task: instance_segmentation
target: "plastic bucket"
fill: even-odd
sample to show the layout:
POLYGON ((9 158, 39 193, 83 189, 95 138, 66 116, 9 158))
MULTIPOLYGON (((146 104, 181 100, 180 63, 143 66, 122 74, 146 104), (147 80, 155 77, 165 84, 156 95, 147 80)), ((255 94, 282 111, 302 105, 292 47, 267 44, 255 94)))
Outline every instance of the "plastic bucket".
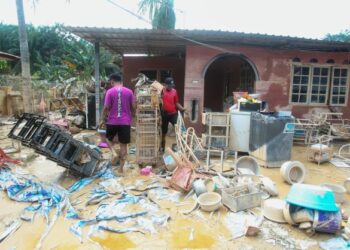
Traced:
POLYGON ((331 212, 321 211, 315 210, 314 217, 313 227, 315 231, 328 233, 335 233, 340 230, 341 226, 341 223, 342 219, 340 211, 336 212, 331 212))
POLYGON ((315 185, 305 184, 293 184, 286 198, 286 201, 291 204, 307 208, 325 211, 336 212, 340 210, 336 205, 334 194, 330 189, 323 187, 315 185))
POLYGON ((235 165, 236 165, 237 171, 241 171, 244 172, 249 171, 249 172, 254 174, 255 175, 259 175, 260 171, 260 167, 256 159, 250 156, 241 156, 237 161, 235 165))
POLYGON ((297 183, 301 183, 304 181, 305 177, 305 168, 303 164, 301 162, 297 161, 288 161, 284 163, 283 163, 280 170, 281 175, 287 183, 292 184, 297 183))
POLYGON ((335 196, 336 203, 343 203, 345 200, 345 196, 346 190, 343 186, 335 184, 329 183, 325 183, 320 185, 321 186, 328 188, 332 190, 335 196))

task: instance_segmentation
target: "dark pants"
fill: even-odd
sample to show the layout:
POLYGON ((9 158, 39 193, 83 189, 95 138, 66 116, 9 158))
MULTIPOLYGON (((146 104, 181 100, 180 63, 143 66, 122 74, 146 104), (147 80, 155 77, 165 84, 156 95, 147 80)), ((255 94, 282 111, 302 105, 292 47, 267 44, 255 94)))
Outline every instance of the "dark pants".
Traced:
POLYGON ((118 138, 118 141, 123 144, 127 144, 130 143, 130 125, 111 125, 107 124, 106 127, 106 136, 109 141, 113 141, 113 139, 117 134, 118 138))
POLYGON ((170 114, 164 111, 162 111, 162 133, 164 137, 166 135, 168 131, 168 126, 170 122, 174 127, 177 122, 177 119, 178 115, 175 111, 175 113, 170 113, 170 114))

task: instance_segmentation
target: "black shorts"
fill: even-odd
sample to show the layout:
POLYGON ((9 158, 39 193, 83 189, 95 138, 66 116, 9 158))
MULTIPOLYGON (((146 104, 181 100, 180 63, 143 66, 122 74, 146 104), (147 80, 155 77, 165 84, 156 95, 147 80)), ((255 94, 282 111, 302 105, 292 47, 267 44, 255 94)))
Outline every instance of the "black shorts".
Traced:
POLYGON ((163 111, 162 114, 162 132, 164 136, 168 131, 168 129, 169 121, 174 127, 177 122, 178 115, 177 112, 175 113, 170 114, 163 111))
POLYGON ((130 141, 131 135, 130 137, 131 126, 129 125, 110 125, 106 124, 106 137, 109 141, 113 141, 114 138, 117 134, 118 138, 118 141, 123 144, 127 144, 131 142, 130 141))

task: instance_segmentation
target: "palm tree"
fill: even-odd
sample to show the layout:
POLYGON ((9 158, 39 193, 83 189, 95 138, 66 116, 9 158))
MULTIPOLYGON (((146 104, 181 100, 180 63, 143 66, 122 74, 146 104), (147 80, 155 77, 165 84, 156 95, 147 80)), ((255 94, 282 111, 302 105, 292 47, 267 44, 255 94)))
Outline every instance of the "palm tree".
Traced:
POLYGON ((33 112, 32 99, 31 82, 30 65, 29 54, 28 41, 25 20, 23 4, 23 0, 16 0, 17 15, 18 21, 18 26, 20 46, 21 64, 21 69, 22 75, 24 82, 23 86, 23 90, 24 96, 23 94, 24 108, 25 112, 33 112))
POLYGON ((139 5, 139 12, 143 13, 143 14, 148 11, 150 20, 152 21, 152 25, 153 29, 173 29, 175 28, 176 18, 174 10, 174 0, 140 0, 139 5))

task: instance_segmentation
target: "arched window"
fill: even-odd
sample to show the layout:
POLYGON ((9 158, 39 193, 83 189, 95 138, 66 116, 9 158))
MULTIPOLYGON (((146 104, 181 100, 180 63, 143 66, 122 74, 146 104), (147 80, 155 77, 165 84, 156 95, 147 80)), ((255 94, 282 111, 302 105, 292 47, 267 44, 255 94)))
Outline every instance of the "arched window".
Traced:
POLYGON ((343 64, 350 64, 350 62, 347 58, 347 60, 345 60, 344 59, 343 64))
POLYGON ((336 62, 332 59, 329 59, 325 62, 329 64, 334 64, 336 62))
POLYGON ((294 57, 292 61, 295 62, 301 62, 300 58, 296 57, 295 58, 294 57))
POLYGON ((310 58, 310 63, 318 63, 318 60, 316 58, 312 58, 311 60, 310 58))

